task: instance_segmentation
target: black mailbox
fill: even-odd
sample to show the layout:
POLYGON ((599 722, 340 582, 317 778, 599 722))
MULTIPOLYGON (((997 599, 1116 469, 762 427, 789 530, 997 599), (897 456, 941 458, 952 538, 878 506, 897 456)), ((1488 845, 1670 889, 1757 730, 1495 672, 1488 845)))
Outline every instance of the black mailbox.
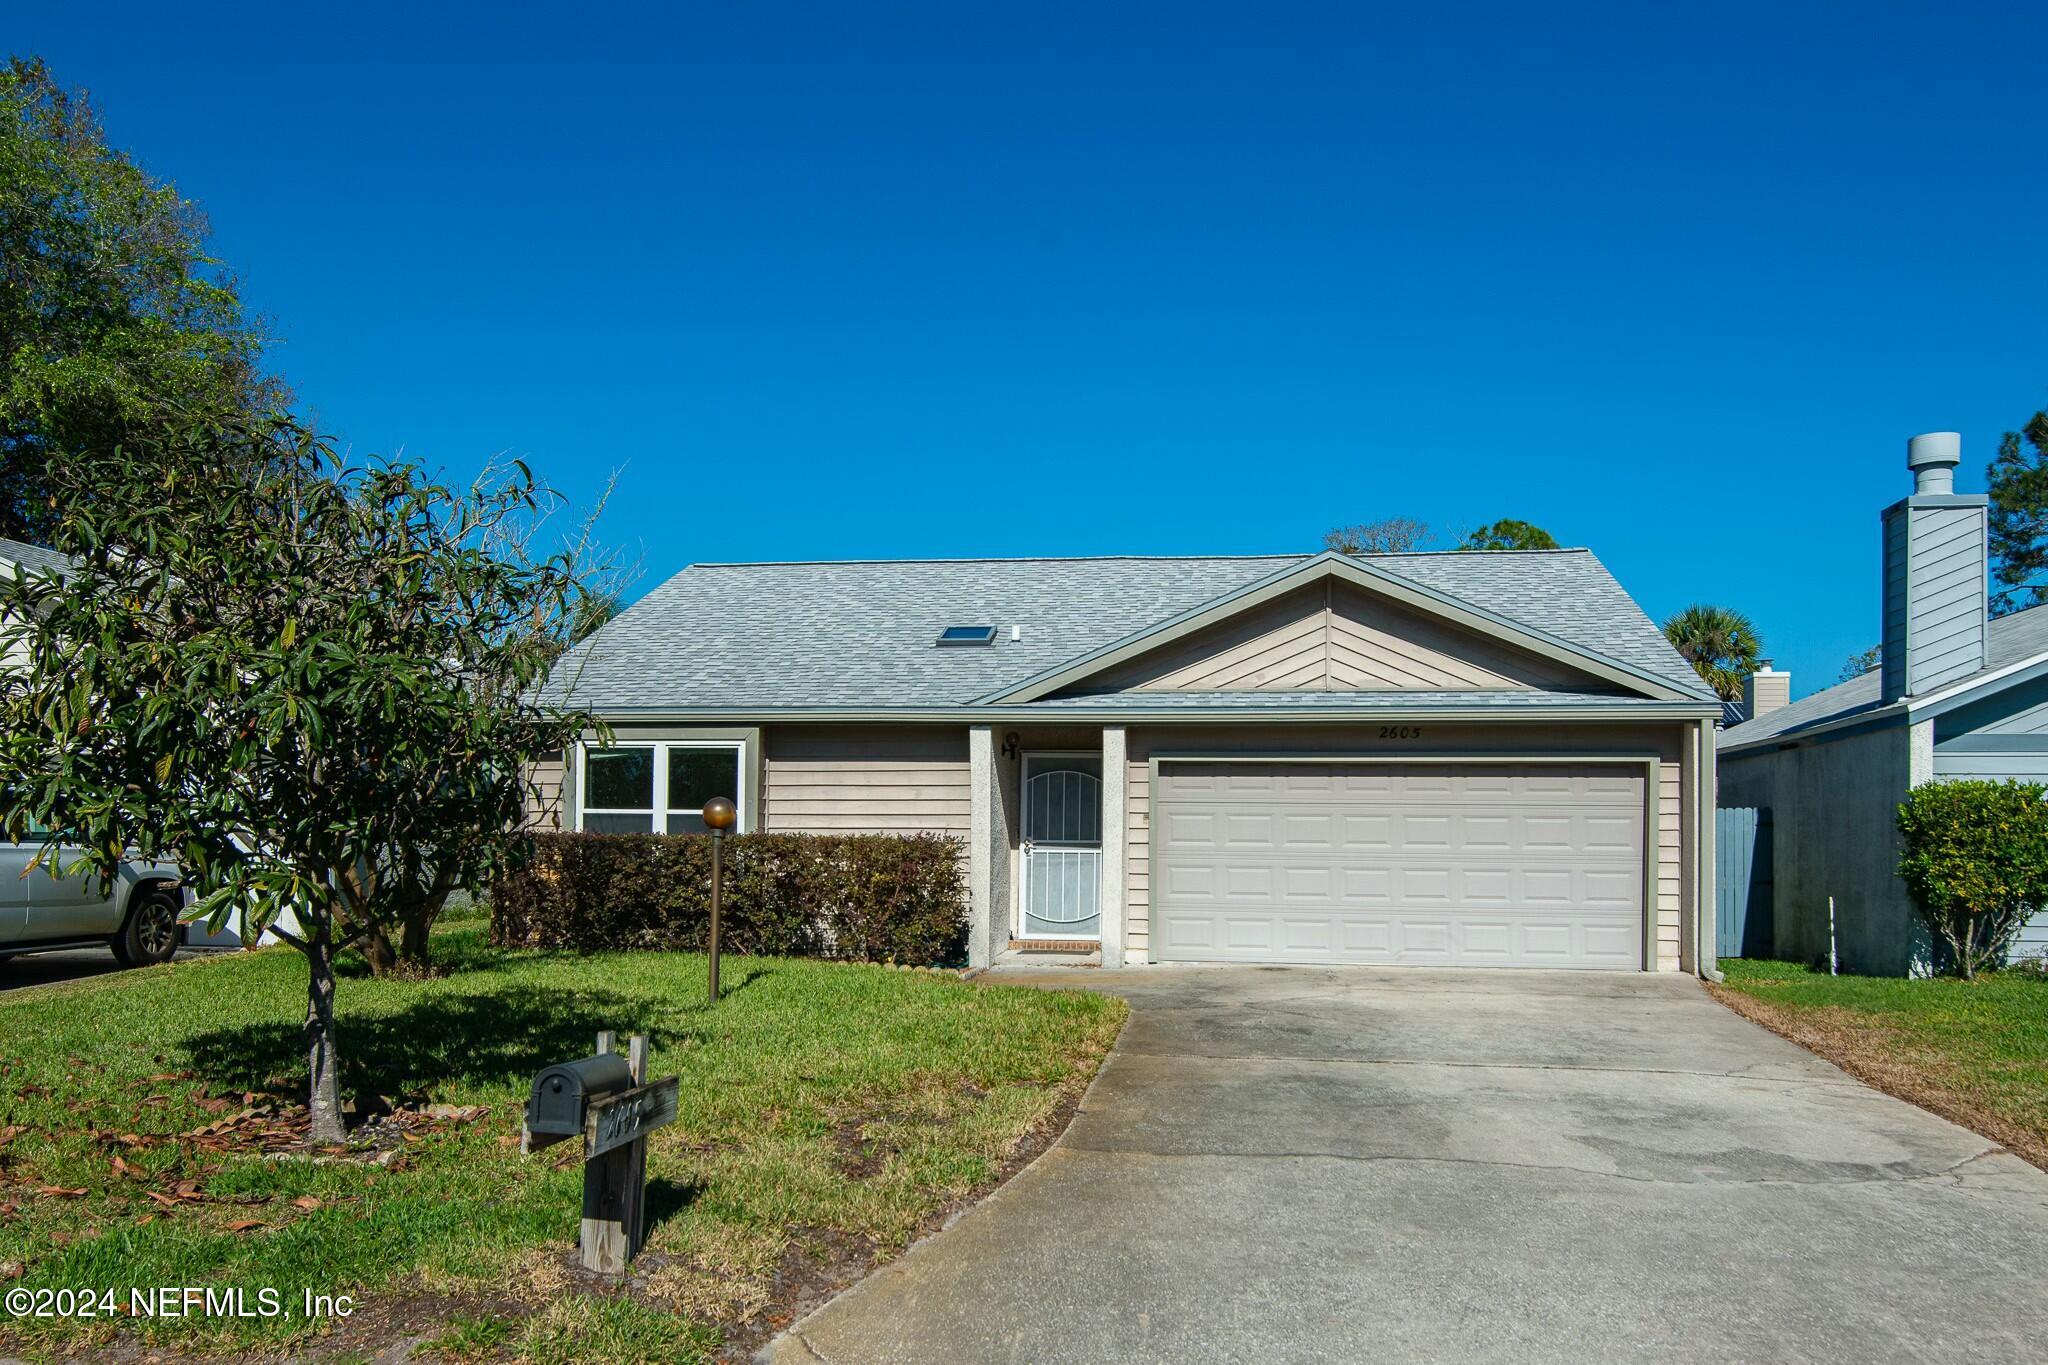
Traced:
POLYGON ((529 1133, 565 1137, 582 1134, 589 1101, 633 1088, 634 1083, 627 1056, 608 1052, 548 1067, 535 1076, 526 1110, 526 1126, 529 1133))

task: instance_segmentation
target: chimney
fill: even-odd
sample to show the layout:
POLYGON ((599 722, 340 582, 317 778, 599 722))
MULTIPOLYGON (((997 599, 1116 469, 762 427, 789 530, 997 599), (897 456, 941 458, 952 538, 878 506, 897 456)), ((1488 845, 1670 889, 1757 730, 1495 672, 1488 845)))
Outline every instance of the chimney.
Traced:
POLYGON ((1883 605, 1881 697, 1887 703, 1923 694, 1984 667, 1987 615, 1987 497, 1954 493, 1953 470, 1960 461, 1961 436, 1953 432, 1932 432, 1910 438, 1906 465, 1915 475, 1915 492, 1883 511, 1883 605))
POLYGON ((1771 660, 1761 660, 1760 668, 1744 680, 1743 701, 1745 719, 1755 719, 1788 705, 1790 701, 1790 674, 1773 669, 1771 660))

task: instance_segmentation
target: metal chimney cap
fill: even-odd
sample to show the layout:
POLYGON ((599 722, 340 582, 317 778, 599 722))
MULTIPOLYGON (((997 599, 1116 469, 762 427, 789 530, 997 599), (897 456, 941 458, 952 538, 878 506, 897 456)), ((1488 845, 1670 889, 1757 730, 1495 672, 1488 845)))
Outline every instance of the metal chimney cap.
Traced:
POLYGON ((1916 476, 1916 492, 1926 494, 1948 494, 1953 492, 1953 471, 1961 460, 1961 435, 1955 432, 1932 432, 1913 436, 1908 441, 1907 466, 1916 476))

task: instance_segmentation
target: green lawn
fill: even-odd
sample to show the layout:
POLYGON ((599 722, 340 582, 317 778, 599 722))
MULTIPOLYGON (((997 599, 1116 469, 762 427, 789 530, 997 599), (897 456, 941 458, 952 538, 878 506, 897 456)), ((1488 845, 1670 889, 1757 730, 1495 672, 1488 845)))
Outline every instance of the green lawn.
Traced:
POLYGON ((2048 975, 2010 970, 1969 981, 1947 978, 1914 980, 1825 974, 1794 963, 1736 959, 1719 963, 1727 978, 1720 995, 1735 1008, 1872 1083, 1992 1137, 2034 1163, 2048 1169, 2048 975))
MULTIPOLYGON (((184 1351, 302 1343, 339 1353, 375 1351, 380 1316, 401 1336, 426 1332, 446 1358, 686 1359, 709 1354, 726 1330, 771 1306, 776 1275, 901 1247, 939 1212, 989 1187, 1009 1155, 1092 1075, 1126 1015, 1123 1002, 1093 994, 978 986, 945 974, 784 960, 726 959, 724 1003, 703 1005, 704 959, 686 955, 505 953, 467 926, 441 936, 436 950, 461 969, 430 981, 342 980, 339 999, 348 1093, 491 1108, 481 1120, 429 1128, 390 1169, 219 1150, 193 1131, 263 1105, 266 1093, 299 1099, 305 968, 290 950, 238 954, 0 997, 0 1282, 11 1288, 218 1285, 278 1289, 291 1304, 306 1290, 360 1295, 367 1306, 331 1336, 301 1318, 156 1320, 118 1329, 184 1351), (572 1143, 524 1158, 514 1142, 528 1079, 543 1064, 589 1053, 600 1027, 653 1036, 653 1074, 681 1076, 681 1117, 651 1143, 649 1203, 653 1224, 630 1298, 589 1298, 571 1276, 581 1178, 572 1143)), ((0 1318, 0 1354, 96 1350, 117 1330, 108 1323, 0 1318)))

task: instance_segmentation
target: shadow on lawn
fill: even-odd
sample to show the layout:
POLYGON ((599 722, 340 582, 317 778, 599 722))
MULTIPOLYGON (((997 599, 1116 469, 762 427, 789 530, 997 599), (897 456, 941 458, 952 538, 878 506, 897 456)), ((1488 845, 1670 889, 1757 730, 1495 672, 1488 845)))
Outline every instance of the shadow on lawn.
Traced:
POLYGON ((644 1231, 649 1234, 660 1225, 690 1208, 705 1192, 706 1186, 700 1181, 679 1181, 668 1177, 659 1176, 648 1179, 644 1199, 645 1222, 644 1231))
MULTIPOLYGON (((395 1013, 349 1018, 344 1007, 338 1026, 345 1096, 410 1095, 432 1090, 451 1081, 488 1085, 524 1082, 544 1066, 591 1054, 599 1029, 614 1029, 622 1041, 632 1033, 648 1033, 658 1050, 684 1035, 657 1027, 657 1018, 673 1018, 671 1011, 648 1000, 600 990, 537 991, 531 986, 508 986, 495 991, 423 1000, 395 1013)), ((303 1086, 307 1062, 302 1026, 279 1022, 217 1029, 188 1038, 183 1045, 190 1067, 215 1088, 265 1091, 280 1082, 303 1086)))

